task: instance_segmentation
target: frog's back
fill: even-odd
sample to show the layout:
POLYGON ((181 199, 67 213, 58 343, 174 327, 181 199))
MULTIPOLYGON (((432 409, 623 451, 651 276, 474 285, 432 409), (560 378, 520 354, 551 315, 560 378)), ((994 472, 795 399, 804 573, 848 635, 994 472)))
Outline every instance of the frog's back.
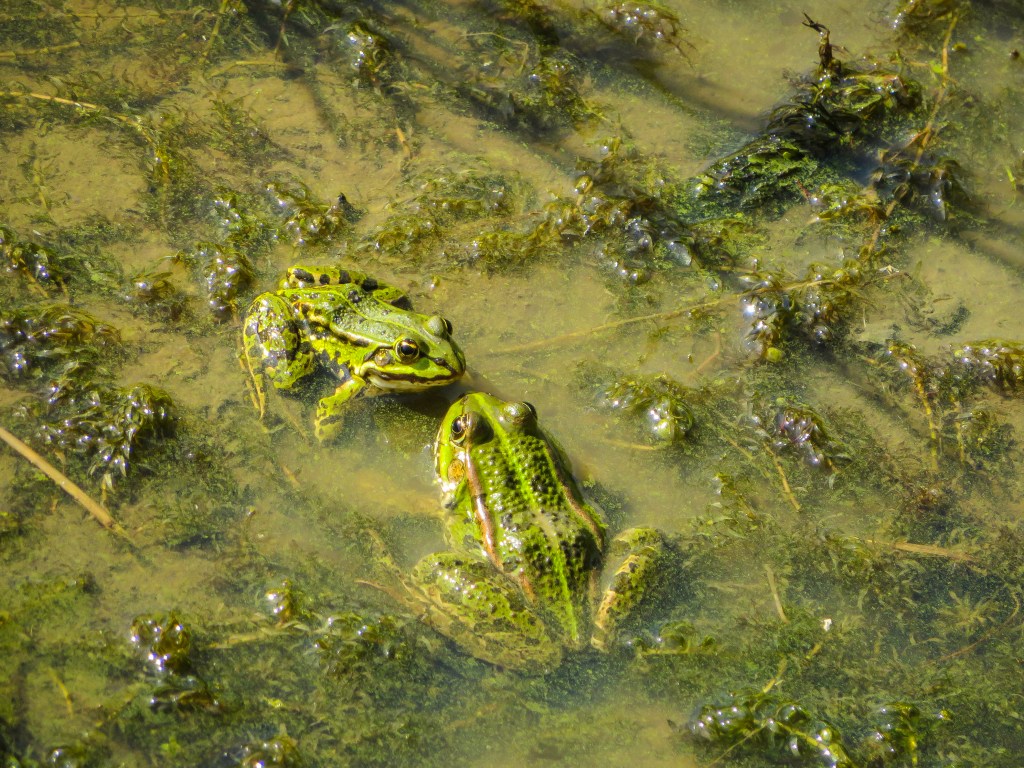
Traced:
POLYGON ((556 448, 540 434, 513 431, 504 433, 499 440, 480 447, 473 463, 480 476, 477 480, 483 503, 479 508, 491 515, 492 551, 488 552, 497 567, 519 583, 530 601, 553 614, 569 644, 576 645, 586 636, 592 582, 600 565, 603 545, 603 524, 594 510, 583 501, 556 448))

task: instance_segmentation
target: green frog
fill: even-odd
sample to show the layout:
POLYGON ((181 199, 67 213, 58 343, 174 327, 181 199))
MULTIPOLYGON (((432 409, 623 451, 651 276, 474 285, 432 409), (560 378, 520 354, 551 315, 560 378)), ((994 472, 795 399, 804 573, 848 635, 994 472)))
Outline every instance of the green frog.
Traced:
POLYGON ((435 446, 436 471, 442 489, 447 533, 452 549, 422 558, 409 577, 400 577, 411 605, 421 611, 429 624, 481 660, 512 669, 538 668, 556 665, 564 652, 590 644, 602 650, 614 640, 624 620, 633 615, 664 569, 666 544, 661 533, 649 528, 631 528, 608 544, 603 519, 582 497, 562 451, 540 427, 534 407, 524 402, 504 402, 486 393, 469 393, 452 405, 441 423, 435 446), (623 558, 616 569, 605 568, 609 547, 623 558), (609 586, 600 591, 601 570, 611 570, 609 586))
POLYGON ((465 357, 453 339, 451 322, 439 315, 427 316, 413 312, 403 291, 360 272, 333 267, 294 266, 288 270, 277 290, 259 295, 248 309, 243 328, 244 358, 252 375, 261 413, 263 408, 263 374, 280 390, 290 389, 319 369, 325 369, 340 380, 334 392, 318 400, 314 430, 321 441, 331 438, 340 430, 345 406, 354 399, 377 390, 414 390, 450 383, 464 374, 465 357))

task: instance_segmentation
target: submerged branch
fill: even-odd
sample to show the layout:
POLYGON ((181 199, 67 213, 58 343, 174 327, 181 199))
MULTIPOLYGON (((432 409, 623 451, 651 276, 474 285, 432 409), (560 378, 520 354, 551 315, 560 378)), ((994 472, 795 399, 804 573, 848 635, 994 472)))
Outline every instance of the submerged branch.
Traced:
POLYGON ((730 295, 721 297, 709 302, 704 301, 671 310, 623 319, 584 329, 577 330, 557 336, 495 350, 491 354, 504 355, 535 351, 563 345, 579 339, 609 332, 625 326, 648 321, 669 320, 700 309, 716 306, 727 300, 732 300, 736 296, 730 295))
POLYGON ((4 428, 0 427, 0 438, 15 451, 48 477, 90 513, 90 515, 106 528, 125 536, 124 530, 111 516, 104 507, 92 499, 77 485, 31 448, 4 428))

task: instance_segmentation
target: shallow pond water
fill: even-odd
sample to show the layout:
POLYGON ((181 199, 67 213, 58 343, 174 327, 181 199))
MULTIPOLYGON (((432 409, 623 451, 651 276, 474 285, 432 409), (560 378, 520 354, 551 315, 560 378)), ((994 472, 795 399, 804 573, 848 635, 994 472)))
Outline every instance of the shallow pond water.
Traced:
POLYGON ((1012 1, 555 3, 551 2, 139 2, 12 0, 0 8, 0 425, 38 453, 0 449, 0 754, 5 766, 666 765, 1017 766, 1024 746, 1020 709, 1024 573, 1019 433, 1024 426, 1024 254, 1021 236, 1024 181, 1024 7, 1012 1), (667 578, 652 587, 647 612, 605 652, 572 651, 552 667, 507 671, 475 659, 420 620, 380 556, 378 537, 402 570, 446 545, 431 451, 440 418, 461 393, 477 390, 532 403, 612 531, 652 525, 671 541, 667 578), (319 444, 313 433, 314 402, 332 388, 328 375, 290 392, 267 391, 262 418, 239 336, 248 304, 293 265, 343 264, 401 288, 417 310, 448 317, 468 362, 467 376, 452 386, 353 402, 338 438, 319 444), (46 461, 118 521, 109 531, 42 473, 46 461))

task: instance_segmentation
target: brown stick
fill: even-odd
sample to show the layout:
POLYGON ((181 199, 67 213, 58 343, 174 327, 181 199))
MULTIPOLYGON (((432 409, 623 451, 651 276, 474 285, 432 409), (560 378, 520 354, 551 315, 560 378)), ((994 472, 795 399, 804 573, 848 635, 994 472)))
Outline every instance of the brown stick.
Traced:
POLYGON ((123 533, 121 527, 101 505, 93 500, 77 485, 31 448, 4 428, 0 427, 0 438, 10 447, 57 484, 62 489, 83 507, 102 525, 108 529, 123 533))

